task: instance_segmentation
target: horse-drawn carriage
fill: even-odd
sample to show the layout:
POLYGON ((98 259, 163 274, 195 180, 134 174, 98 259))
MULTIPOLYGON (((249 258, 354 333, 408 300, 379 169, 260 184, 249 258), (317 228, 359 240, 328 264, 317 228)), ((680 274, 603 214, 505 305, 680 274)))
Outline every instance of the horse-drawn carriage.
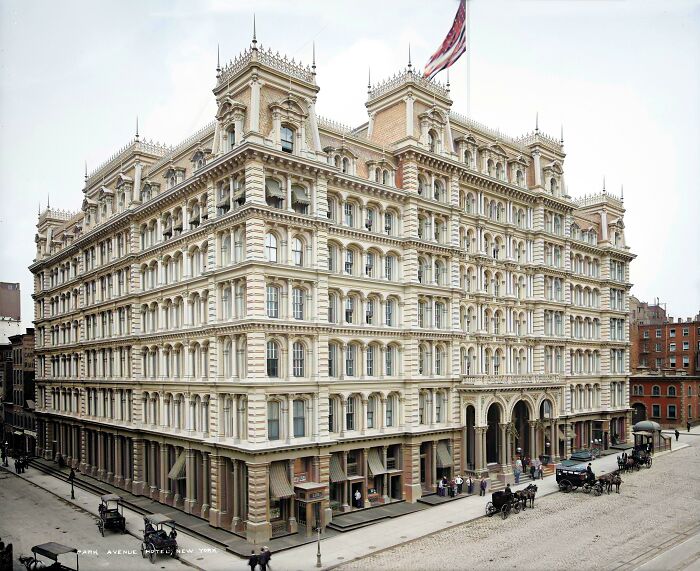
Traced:
POLYGON ((528 486, 521 490, 517 491, 513 494, 517 500, 519 500, 522 510, 525 510, 528 506, 528 502, 530 508, 534 508, 534 502, 537 490, 537 485, 530 483, 528 486))
POLYGON ((44 569, 54 571, 79 571, 78 549, 53 542, 50 542, 32 547, 32 556, 20 556, 19 561, 25 566, 28 571, 32 571, 44 569), (59 561, 59 557, 68 553, 76 553, 76 567, 70 567, 59 561), (48 559, 52 563, 47 563, 44 559, 48 559), (40 560, 39 556, 45 558, 40 560))
POLYGON ((143 540, 141 546, 141 553, 143 558, 148 557, 151 563, 155 564, 157 555, 164 554, 176 558, 177 550, 175 523, 173 519, 162 514, 152 514, 144 516, 144 529, 143 540), (169 534, 163 526, 168 526, 170 529, 169 534))
POLYGON ((98 508, 99 519, 97 523, 100 534, 104 537, 105 529, 111 529, 121 531, 121 533, 126 533, 126 529, 125 518, 123 514, 123 506, 121 497, 115 494, 106 494, 101 497, 101 502, 98 508))
POLYGON ((492 500, 486 504, 486 516, 490 517, 497 513, 500 513, 503 519, 506 519, 511 510, 515 513, 519 512, 521 508, 521 499, 511 492, 503 490, 505 491, 497 491, 492 493, 492 500))
POLYGON ((596 496, 602 495, 603 490, 603 484, 593 476, 587 472, 587 467, 583 464, 578 464, 570 465, 566 463, 562 463, 556 467, 556 480, 561 492, 567 493, 580 488, 586 493, 592 493, 596 496))
POLYGON ((650 451, 644 446, 635 447, 630 455, 623 455, 618 458, 618 469, 625 472, 638 471, 643 466, 648 468, 652 468, 653 459, 650 451))

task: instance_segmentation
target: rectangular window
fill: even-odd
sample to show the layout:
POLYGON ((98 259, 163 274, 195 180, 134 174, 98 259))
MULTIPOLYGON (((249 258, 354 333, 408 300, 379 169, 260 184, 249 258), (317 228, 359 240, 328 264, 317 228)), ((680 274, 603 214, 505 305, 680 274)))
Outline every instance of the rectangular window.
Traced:
POLYGON ((670 419, 675 419, 676 417, 676 405, 668 405, 667 416, 670 419))
POLYGON ((272 286, 267 286, 267 316, 271 318, 279 318, 279 288, 272 286))
POLYGON ((658 404, 653 404, 652 407, 652 417, 655 418, 659 418, 660 416, 660 405, 658 404))
POLYGON ((280 407, 278 402, 268 402, 267 412, 268 414, 268 440, 277 440, 280 438, 280 434, 279 430, 280 426, 280 419, 279 417, 280 407))
POLYGON ((660 369, 662 368, 663 360, 662 358, 656 358, 656 369, 660 369))
POLYGON ((394 399, 390 396, 386 401, 386 426, 389 427, 393 426, 393 409, 394 399))
POLYGON ((670 329, 669 332, 669 336, 671 337, 675 337, 676 335, 676 330, 674 329, 670 329))
POLYGON ((356 398, 352 397, 347 400, 346 409, 346 424, 347 430, 355 430, 355 399, 356 398))
POLYGON ((674 368, 676 367, 676 357, 674 356, 670 356, 669 359, 669 367, 674 368))
POLYGON ((660 329, 656 329, 656 338, 661 338, 662 336, 662 330, 660 329))
POLYGON ((302 400, 293 400, 293 423, 294 437, 305 437, 305 402, 302 400))
POLYGON ((335 378, 337 377, 337 345, 333 344, 329 346, 329 361, 328 359, 329 376, 335 378))
POLYGON ((374 361, 375 347, 370 345, 367 349, 366 359, 367 371, 367 376, 374 376, 374 361))
POLYGON ((655 352, 660 352, 661 350, 661 345, 660 343, 656 343, 655 346, 655 352))
POLYGON ((304 294, 303 290, 294 287, 293 292, 293 315, 294 319, 301 320, 304 318, 304 294))
POLYGON ((683 341, 683 351, 688 351, 689 349, 689 342, 687 341, 683 341))
POLYGON ((683 328, 682 332, 683 336, 688 336, 689 334, 689 328, 685 327, 687 328, 683 328))
POLYGON ((669 351, 674 352, 676 351, 676 343, 670 343, 669 346, 669 351))
POLYGON ((688 368, 689 366, 689 357, 686 355, 685 354, 682 358, 683 366, 684 368, 688 368))
POLYGON ((389 300, 386 302, 385 311, 385 315, 386 313, 385 319, 387 327, 388 326, 393 326, 393 301, 389 300))
POLYGON ((354 227, 354 210, 353 205, 349 203, 345 203, 344 208, 345 225, 350 227, 354 227))
POLYGON ((647 330, 646 329, 643 333, 643 337, 644 339, 648 339, 649 337, 649 331, 647 330))

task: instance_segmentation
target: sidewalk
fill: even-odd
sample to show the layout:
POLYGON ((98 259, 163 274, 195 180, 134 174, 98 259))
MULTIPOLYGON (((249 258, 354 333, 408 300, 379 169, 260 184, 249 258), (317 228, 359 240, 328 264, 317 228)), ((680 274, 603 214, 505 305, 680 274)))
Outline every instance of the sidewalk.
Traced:
MULTIPOLYGON (((321 545, 323 568, 328 569, 346 562, 411 541, 484 516, 486 503, 490 500, 490 491, 486 497, 469 496, 402 516, 384 520, 369 526, 323 538, 321 545)), ((238 569, 244 569, 244 560, 219 547, 215 547, 182 531, 178 536, 178 541, 185 552, 180 555, 181 560, 192 567, 208 571, 238 569)), ((35 468, 18 476, 74 504, 96 516, 99 496, 76 487, 76 500, 70 500, 70 489, 65 482, 49 475, 42 474, 35 468)), ((273 569, 283 571, 302 571, 315 568, 317 543, 309 543, 301 546, 274 553, 272 560, 273 569)), ((140 540, 143 522, 141 514, 125 508, 128 532, 140 540)), ((593 468, 597 475, 617 469, 616 453, 592 461, 593 468)), ((558 492, 555 475, 535 482, 538 487, 537 498, 558 492)), ((689 446, 683 442, 682 432, 681 441, 672 443, 672 450, 655 454, 655 458, 689 446)), ((513 491, 524 488, 532 481, 524 478, 521 484, 512 487, 513 491)), ((690 436, 700 436, 700 426, 693 429, 690 436)))

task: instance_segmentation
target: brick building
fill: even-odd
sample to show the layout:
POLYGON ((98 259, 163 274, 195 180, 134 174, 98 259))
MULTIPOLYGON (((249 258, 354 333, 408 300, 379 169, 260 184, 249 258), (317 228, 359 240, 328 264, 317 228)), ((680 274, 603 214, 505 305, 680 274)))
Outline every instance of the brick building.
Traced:
POLYGON ((16 283, 0 282, 0 345, 5 345, 9 344, 9 336, 14 335, 21 334, 20 308, 20 284, 16 283))
POLYGON ((630 377, 630 404, 633 410, 633 422, 648 419, 658 422, 662 427, 669 428, 679 427, 684 428, 687 422, 695 424, 700 414, 700 376, 694 376, 686 375, 684 371, 675 371, 665 370, 658 373, 650 373, 638 374, 630 377))
POLYGON ((700 371, 700 321, 690 318, 684 319, 668 317, 664 319, 657 319, 653 324, 642 321, 636 324, 631 324, 630 337, 632 344, 631 372, 658 371, 666 369, 684 372, 688 375, 697 375, 700 371))
POLYGON ((34 328, 28 328, 24 334, 11 336, 9 349, 5 345, 0 353, 6 357, 4 364, 2 423, 3 427, 3 437, 9 448, 24 453, 34 454, 36 449, 35 395, 34 328))

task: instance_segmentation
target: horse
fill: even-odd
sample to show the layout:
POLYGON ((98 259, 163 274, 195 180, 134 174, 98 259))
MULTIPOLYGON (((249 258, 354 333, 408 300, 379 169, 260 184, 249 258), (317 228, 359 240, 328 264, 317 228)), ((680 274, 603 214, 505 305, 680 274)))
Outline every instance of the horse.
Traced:
POLYGON ((526 496, 527 500, 529 500, 531 508, 534 508, 534 502, 536 494, 538 488, 536 484, 530 484, 523 490, 526 496))
POLYGON ((614 484, 616 489, 616 493, 620 494, 620 486, 622 482, 622 479, 619 473, 615 473, 615 474, 612 480, 612 484, 614 484))
POLYGON ((25 566, 28 571, 34 571, 48 568, 45 563, 36 559, 32 556, 24 556, 20 555, 18 559, 21 564, 25 566))

